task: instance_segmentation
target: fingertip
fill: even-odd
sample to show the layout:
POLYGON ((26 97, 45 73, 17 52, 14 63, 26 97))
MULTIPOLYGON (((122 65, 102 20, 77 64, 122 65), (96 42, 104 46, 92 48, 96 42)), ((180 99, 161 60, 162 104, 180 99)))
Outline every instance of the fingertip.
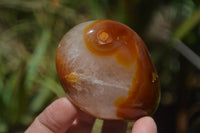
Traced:
POLYGON ((45 109, 34 121, 27 131, 34 132, 41 132, 45 133, 50 131, 53 132, 65 132, 71 125, 74 120, 77 113, 77 109, 75 108, 73 104, 71 104, 69 100, 66 98, 60 98, 56 100, 45 109))
POLYGON ((152 117, 146 116, 144 117, 143 117, 137 120, 134 124, 132 131, 132 133, 157 133, 157 127, 155 122, 152 117))
MULTIPOLYGON (((60 98, 56 100, 49 106, 46 108, 51 108, 54 112, 54 110, 61 111, 63 112, 59 112, 64 114, 66 115, 64 116, 69 115, 64 113, 77 114, 78 110, 77 109, 66 97, 61 97, 63 98, 60 98)), ((63 116, 62 117, 63 119, 63 116)))

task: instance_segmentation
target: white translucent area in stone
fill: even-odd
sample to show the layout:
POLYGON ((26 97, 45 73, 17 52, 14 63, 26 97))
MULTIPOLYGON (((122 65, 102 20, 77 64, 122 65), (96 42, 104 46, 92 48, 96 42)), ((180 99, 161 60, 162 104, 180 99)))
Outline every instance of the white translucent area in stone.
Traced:
POLYGON ((114 101, 118 98, 122 96, 128 97, 128 91, 132 86, 132 81, 134 74, 135 70, 134 68, 134 64, 128 68, 119 64, 114 57, 105 57, 97 56, 91 53, 86 46, 83 37, 83 29, 93 21, 89 22, 83 23, 78 25, 68 32, 64 37, 59 46, 59 48, 63 48, 62 53, 58 53, 62 56, 67 60, 67 64, 71 72, 76 72, 78 76, 78 81, 72 84, 74 89, 70 89, 67 91, 70 98, 72 102, 76 105, 82 110, 89 113, 96 117, 100 118, 109 119, 121 119, 116 116, 116 108, 114 105, 114 101))

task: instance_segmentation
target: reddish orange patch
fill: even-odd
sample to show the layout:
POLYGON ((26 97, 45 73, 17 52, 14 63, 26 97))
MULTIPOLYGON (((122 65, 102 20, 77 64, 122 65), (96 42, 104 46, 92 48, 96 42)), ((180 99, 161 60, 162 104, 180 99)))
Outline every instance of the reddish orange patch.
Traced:
POLYGON ((152 115, 155 111, 158 105, 159 101, 160 90, 156 73, 154 67, 147 50, 142 40, 138 37, 138 41, 136 41, 140 44, 136 44, 137 46, 137 53, 135 69, 136 69, 135 74, 132 81, 132 86, 129 90, 128 95, 128 97, 124 99, 125 98, 120 97, 116 99, 115 103, 114 103, 117 108, 117 116, 126 119, 136 119, 146 115, 152 115))
POLYGON ((135 48, 134 42, 135 44, 134 37, 135 32, 133 31, 128 27, 118 22, 107 20, 98 20, 100 21, 96 21, 89 25, 84 29, 84 37, 85 43, 88 49, 94 54, 100 56, 115 56, 119 64, 126 66, 129 66, 134 63, 135 59, 135 48))

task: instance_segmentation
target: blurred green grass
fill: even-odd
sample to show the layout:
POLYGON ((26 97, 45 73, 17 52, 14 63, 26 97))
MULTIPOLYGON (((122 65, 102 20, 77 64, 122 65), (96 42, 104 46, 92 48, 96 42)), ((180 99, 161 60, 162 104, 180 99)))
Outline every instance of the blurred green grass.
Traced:
POLYGON ((163 36, 173 35, 181 40, 191 48, 194 53, 200 54, 199 41, 200 43, 199 4, 198 0, 181 0, 181 2, 177 0, 152 0, 148 1, 142 0, 96 0, 98 1, 90 0, 81 1, 75 0, 14 0, 1 0, 0 3, 0 132, 23 132, 36 116, 49 104, 58 97, 67 96, 63 92, 56 73, 55 62, 55 51, 63 35, 73 26, 82 22, 94 19, 111 19, 125 23, 135 30, 145 41, 149 49, 159 74, 161 83, 162 93, 161 105, 155 117, 159 127, 158 131, 162 132, 166 131, 175 132, 196 132, 200 131, 199 127, 200 110, 198 106, 200 102, 199 96, 200 92, 200 72, 197 66, 190 63, 191 61, 187 59, 178 51, 176 51, 173 45, 168 45, 170 38, 167 40, 162 40, 163 36), (185 111, 187 115, 186 127, 180 129, 178 115, 180 111, 185 111), (161 120, 165 119, 164 114, 171 109, 172 106, 174 110, 173 122, 166 123, 162 124, 161 120))

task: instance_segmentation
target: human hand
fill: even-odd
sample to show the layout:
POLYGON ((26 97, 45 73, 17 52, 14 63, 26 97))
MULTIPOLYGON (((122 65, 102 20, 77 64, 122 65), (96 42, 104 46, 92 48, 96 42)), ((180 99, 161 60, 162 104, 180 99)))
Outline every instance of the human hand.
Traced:
MULTIPOLYGON (((67 98, 60 98, 55 101, 50 105, 37 117, 36 118, 30 126, 25 132, 26 133, 78 133, 90 133, 92 129, 95 118, 90 115, 86 114, 83 112, 79 110, 72 104, 71 104, 67 98)), ((157 127, 154 121, 151 117, 143 117, 136 121, 133 127, 132 132, 133 133, 157 133, 157 127)), ((104 120, 104 123, 102 129, 102 133, 125 133, 127 125, 124 121, 114 121, 104 120)))

